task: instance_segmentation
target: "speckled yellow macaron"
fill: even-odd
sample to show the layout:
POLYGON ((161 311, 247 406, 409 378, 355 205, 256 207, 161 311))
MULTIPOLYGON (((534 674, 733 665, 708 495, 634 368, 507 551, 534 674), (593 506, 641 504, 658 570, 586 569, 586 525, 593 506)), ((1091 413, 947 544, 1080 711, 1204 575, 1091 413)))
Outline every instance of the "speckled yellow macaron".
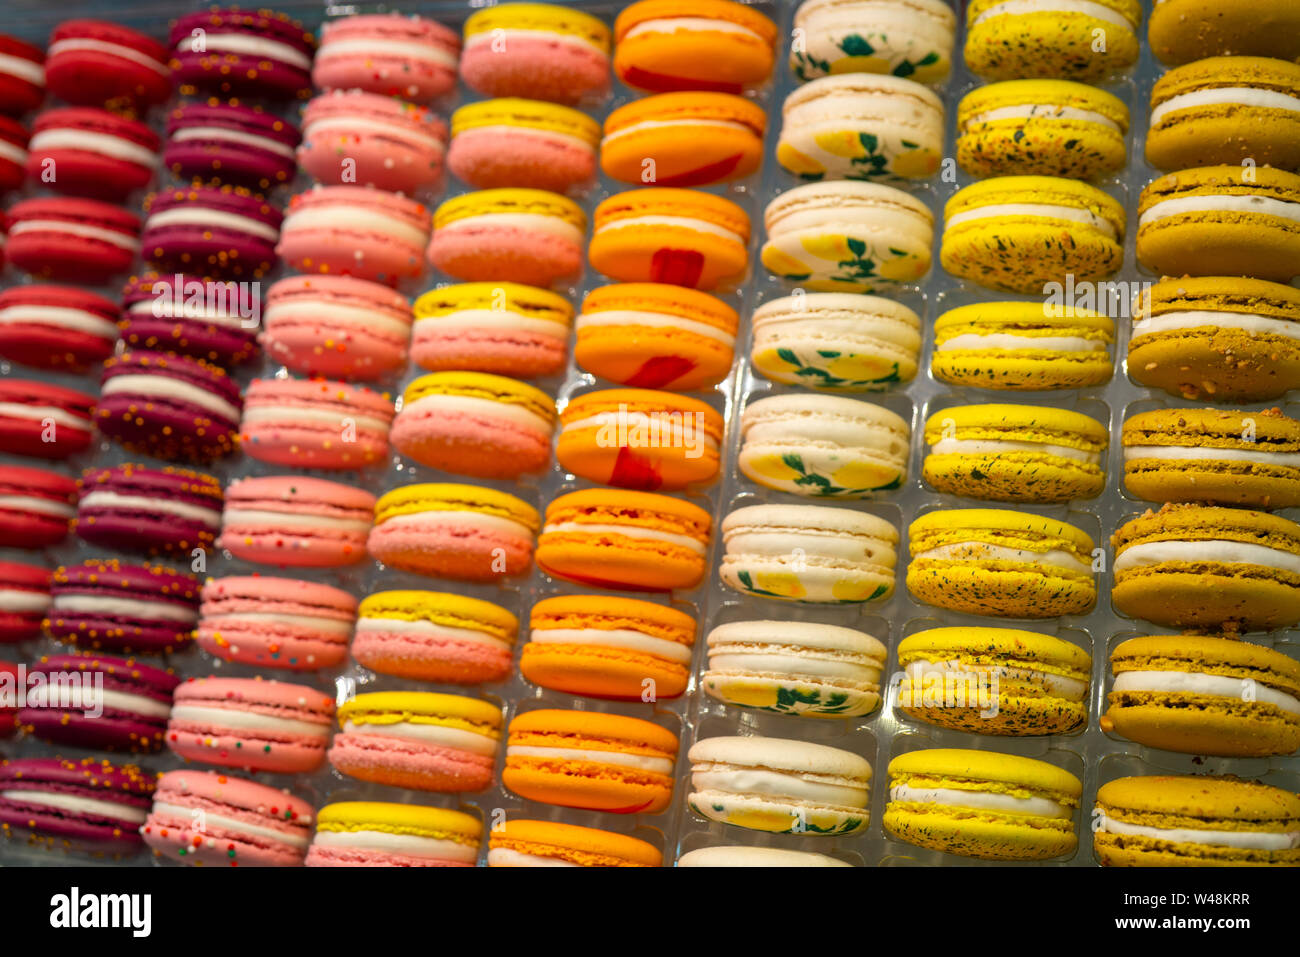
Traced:
POLYGON ((1045 860, 1072 853, 1077 846, 1074 818, 1082 793, 1082 783, 1075 775, 1051 763, 1020 756, 965 749, 926 749, 895 756, 888 766, 889 799, 882 822, 887 833, 910 844, 965 857, 1002 861, 1045 860))
POLYGON ((1158 0, 1153 6, 1148 26, 1149 45, 1153 54, 1164 64, 1175 65, 1220 55, 1245 55, 1300 60, 1300 6, 1289 0, 1158 0))
POLYGON ((940 254, 942 266, 954 276, 995 290, 1045 295, 1049 283, 1061 284, 1072 274, 1076 283, 1096 282, 1112 276, 1122 265, 1125 218, 1124 206, 1103 191, 1077 180, 1040 176, 1004 176, 978 182, 960 189, 945 203, 943 235, 940 254))
POLYGON ((948 310, 934 322, 935 345, 931 355, 931 372, 937 379, 955 385, 1005 391, 1029 391, 1083 388, 1108 382, 1114 371, 1109 348, 1114 339, 1114 322, 1105 314, 1062 304, 1057 309, 1032 302, 978 302, 948 310))
POLYGON ((1026 3, 1003 0, 970 0, 966 13, 967 34, 964 53, 967 66, 972 72, 992 81, 1030 77, 1059 78, 1093 82, 1132 66, 1137 61, 1139 50, 1137 28, 1141 19, 1141 8, 1137 0, 1092 0, 1082 3, 1071 0, 1026 3))
POLYGON ((977 499, 1029 503, 1054 503, 1097 496, 1104 486, 1104 459, 1108 441, 1108 427, 1089 416, 1074 411, 1050 407, 1004 404, 981 404, 946 408, 933 413, 925 424, 925 440, 930 449, 923 462, 923 478, 938 491, 977 499))
POLYGON ((897 649, 898 663, 905 674, 899 685, 897 709, 923 722, 972 733, 1014 736, 1067 733, 1086 722, 1091 655, 1077 645, 1050 635, 1014 629, 979 627, 943 627, 918 632, 903 639, 897 649))
POLYGON ((1093 540, 1076 526, 1040 515, 1001 509, 959 509, 932 511, 914 520, 909 527, 910 560, 905 581, 915 599, 935 606, 976 615, 1036 619, 1087 613, 1096 603, 1097 589, 1093 574, 1093 540))

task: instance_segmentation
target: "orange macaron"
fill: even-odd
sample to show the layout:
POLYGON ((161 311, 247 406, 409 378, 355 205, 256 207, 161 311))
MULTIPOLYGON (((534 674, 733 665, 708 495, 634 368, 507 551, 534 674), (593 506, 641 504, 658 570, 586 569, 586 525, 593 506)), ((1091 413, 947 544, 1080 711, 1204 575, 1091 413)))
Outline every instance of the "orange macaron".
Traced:
POLYGON ((626 716, 584 711, 541 709, 521 713, 509 724, 503 783, 508 789, 527 799, 555 805, 619 813, 656 813, 666 809, 672 800, 674 763, 678 749, 678 736, 658 724, 626 716))
POLYGON ((695 588, 704 577, 707 567, 707 554, 712 526, 709 512, 684 500, 656 493, 608 489, 575 491, 558 497, 547 506, 543 528, 534 556, 539 567, 551 576, 595 587, 649 591, 695 588))
POLYGON ((664 187, 691 187, 743 179, 756 171, 761 163, 767 115, 758 104, 732 94, 705 92, 675 92, 634 100, 612 111, 604 121, 600 153, 600 166, 609 177, 635 185, 656 185, 664 187))
POLYGON ((735 310, 712 295, 675 285, 656 283, 620 283, 596 288, 587 294, 575 326, 574 358, 583 369, 612 382, 633 387, 687 391, 714 386, 729 374, 733 361, 739 317, 735 310))
POLYGON ((602 484, 645 491, 672 490, 713 481, 718 473, 723 426, 722 414, 700 400, 658 390, 638 389, 611 389, 587 393, 570 399, 563 413, 555 457, 563 467, 574 474, 602 484))
POLYGON ((728 0, 640 0, 625 7, 616 18, 614 28, 615 42, 614 71, 623 82, 638 89, 653 91, 684 90, 715 90, 735 93, 766 81, 773 68, 778 29, 774 21, 752 6, 728 0))
POLYGON ((530 616, 530 638, 521 651, 519 667, 525 678, 543 687, 572 694, 609 698, 654 700, 680 696, 687 688, 696 623, 690 615, 671 607, 642 600, 592 595, 571 595, 544 599, 533 606, 530 616))

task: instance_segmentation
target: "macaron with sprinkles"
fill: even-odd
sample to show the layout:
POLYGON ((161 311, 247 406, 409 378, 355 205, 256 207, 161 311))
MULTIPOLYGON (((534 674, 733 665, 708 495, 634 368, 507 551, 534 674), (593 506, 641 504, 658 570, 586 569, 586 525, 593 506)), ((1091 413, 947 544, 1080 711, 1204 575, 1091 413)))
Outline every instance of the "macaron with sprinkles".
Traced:
POLYGON ((473 867, 477 859, 483 827, 479 818, 458 811, 417 805, 380 802, 339 802, 326 805, 317 813, 316 829, 304 864, 309 867, 473 867))
POLYGON ((170 66, 184 93, 198 90, 226 95, 243 94, 277 100, 304 99, 310 95, 312 60, 317 44, 315 36, 287 14, 266 9, 215 8, 185 15, 173 21, 168 41, 171 51, 170 66))
POLYGON ((357 608, 356 599, 343 590, 319 583, 268 576, 230 576, 206 581, 201 592, 200 618, 195 636, 199 646, 218 659, 277 670, 308 671, 333 667, 345 661, 357 608))
POLYGON ((284 567, 333 567, 354 564, 366 558, 366 545, 374 514, 375 497, 365 490, 331 481, 300 476, 262 476, 237 479, 226 488, 221 534, 216 544, 244 561, 284 567))
POLYGON ((209 474, 172 466, 159 469, 128 463, 122 466, 85 470, 79 482, 79 500, 73 528, 81 539, 102 547, 156 556, 169 555, 190 558, 193 550, 212 547, 220 527, 223 496, 219 479, 209 474))
POLYGON ((162 157, 162 165, 180 180, 196 178, 218 182, 240 184, 263 191, 290 181, 298 171, 294 152, 302 137, 295 123, 259 108, 211 97, 204 101, 185 101, 176 106, 167 114, 166 143, 162 157))
POLYGON ((156 776, 134 764, 113 764, 97 756, 77 759, 35 758, 0 760, 0 833, 44 850, 93 854, 96 858, 127 859, 143 847, 138 828, 146 820, 156 776), (80 810, 68 810, 69 801, 80 810))
POLYGON ((426 104, 454 89, 460 49, 460 36, 452 29, 426 17, 389 13, 353 15, 325 22, 321 29, 320 45, 312 65, 312 84, 322 90, 359 90, 402 99, 413 103, 426 104))
POLYGON ((264 378, 252 380, 247 387, 238 440, 243 450, 255 460, 277 465, 331 469, 360 469, 387 464, 389 448, 389 429, 394 417, 393 402, 388 394, 334 380, 264 378))
POLYGON ((124 563, 116 559, 93 559, 56 569, 51 580, 52 603, 42 627, 50 638, 86 651, 160 654, 184 650, 192 640, 198 616, 200 585, 195 577, 158 565, 124 563))
POLYGON ((432 222, 429 210, 423 204, 397 194, 356 185, 319 186, 291 197, 275 252, 292 268, 302 273, 352 276, 393 286, 421 275, 432 222))
POLYGON ((453 174, 476 189, 529 188, 565 193, 590 181, 596 170, 596 151, 600 141, 600 125, 585 113, 561 105, 533 99, 507 97, 465 104, 451 115, 451 143, 446 162, 453 174))
POLYGON ((972 72, 987 80, 1009 80, 1023 78, 1057 78, 1094 83, 1112 74, 1130 69, 1139 57, 1138 27, 1143 13, 1138 0, 1105 0, 1030 2, 1023 0, 972 0, 966 10, 965 62, 972 72))
POLYGON ((239 186, 211 187, 192 185, 158 192, 146 198, 144 207, 146 216, 141 237, 142 256, 160 269, 183 271, 246 280, 260 279, 278 263, 276 247, 283 218, 281 212, 261 195, 239 186))
POLYGON ((159 352, 173 352, 229 369, 257 356, 257 324, 262 308, 259 283, 238 284, 178 273, 145 272, 129 280, 123 291, 120 327, 123 341, 128 348, 159 352))

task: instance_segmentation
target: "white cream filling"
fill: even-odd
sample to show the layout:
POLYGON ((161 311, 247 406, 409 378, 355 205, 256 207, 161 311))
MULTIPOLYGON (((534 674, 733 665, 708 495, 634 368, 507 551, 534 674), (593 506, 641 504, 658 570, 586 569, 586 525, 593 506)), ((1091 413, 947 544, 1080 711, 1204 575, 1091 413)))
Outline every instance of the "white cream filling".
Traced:
POLYGON ((210 629, 219 629, 230 624, 252 623, 286 625, 335 634, 345 639, 352 633, 352 622, 317 616, 279 613, 233 612, 215 612, 204 615, 200 626, 210 629))
POLYGON ((171 142, 182 142, 196 140, 214 140, 227 141, 243 146, 270 151, 287 158, 293 158, 295 154, 293 147, 275 139, 221 126, 192 126, 177 129, 170 137, 171 142))
POLYGON ((334 831, 318 830, 313 843, 317 846, 396 854, 471 864, 477 859, 478 848, 476 844, 465 844, 451 840, 374 830, 334 831))
POLYGON ((455 509, 430 509, 426 511, 396 515, 380 520, 375 527, 401 527, 407 525, 415 525, 434 520, 442 521, 462 526, 469 526, 510 536, 525 536, 531 540, 532 532, 526 525, 508 517, 475 511, 467 507, 463 510, 455 509))
POLYGON ((387 215, 382 211, 347 205, 343 200, 322 206, 300 208, 289 213, 282 226, 282 237, 286 237, 293 231, 319 229, 329 231, 341 230, 376 234, 399 240, 409 246, 417 246, 422 251, 428 240, 428 233, 394 216, 387 215))
POLYGON ((361 328, 364 332, 379 331, 402 337, 408 334, 410 323, 375 310, 315 300, 295 298, 293 300, 269 304, 264 312, 264 323, 269 328, 275 325, 297 321, 361 328))
POLYGON ((1117 231, 1111 222, 1087 209, 1049 204, 1027 203, 1002 203, 976 207, 955 213, 946 220, 946 228, 950 229, 964 223, 998 217, 1033 217, 1061 219, 1086 225, 1099 230, 1111 240, 1117 239, 1117 231))
POLYGON ((18 77, 38 87, 43 87, 45 82, 45 71, 43 65, 14 55, 0 53, 0 73, 7 73, 18 77))
POLYGON ((543 534, 556 533, 574 533, 604 535, 613 535, 661 541, 687 548, 701 555, 705 555, 705 545, 698 540, 685 535, 640 526, 577 522, 547 523, 543 529, 543 534))
MULTIPOLYGON (((109 689, 102 689, 86 696, 92 697, 98 705, 104 709, 123 711, 146 717, 165 718, 171 713, 171 702, 161 702, 148 697, 109 689)), ((64 708, 63 703, 57 701, 50 703, 51 686, 47 685, 37 685, 27 690, 26 699, 29 706, 64 708)))
MULTIPOLYGON (((686 127, 735 130, 746 133, 752 132, 751 128, 740 122, 721 119, 699 119, 681 118, 665 120, 647 120, 632 124, 604 135, 603 142, 607 143, 630 134, 648 131, 662 130, 666 128, 676 129, 686 127)), ((692 132, 682 132, 681 136, 691 136, 692 132)))
POLYGON ((46 52, 47 63, 59 53, 82 50, 108 54, 132 61, 153 70, 163 76, 170 78, 171 74, 170 66, 130 47, 105 41, 86 38, 69 38, 52 43, 46 52))
POLYGON ((782 799, 855 808, 866 808, 868 801, 868 788, 865 782, 859 785, 849 783, 839 784, 810 781, 795 772, 784 772, 759 768, 714 766, 694 769, 692 775, 692 785, 699 791, 721 791, 739 795, 758 795, 782 799))
POLYGON ((324 740, 329 734, 329 726, 294 719, 248 711, 211 707, 186 702, 174 704, 171 713, 172 723, 189 722, 211 725, 211 735, 223 735, 227 730, 306 735, 324 740))
POLYGON ((76 509, 68 503, 34 496, 12 495, 0 495, 0 509, 30 512, 64 518, 72 518, 76 513, 76 509))
POLYGON ((455 54, 430 43, 369 37, 330 39, 327 29, 317 56, 317 62, 333 57, 359 54, 371 57, 396 57, 432 63, 455 70, 458 62, 455 54))
POLYGON ((491 848, 486 859, 489 867, 581 867, 577 863, 556 858, 525 853, 507 848, 491 848))
POLYGON ((28 151, 19 146, 4 139, 0 139, 0 159, 6 159, 20 166, 25 166, 29 155, 28 151))
POLYGON ((1196 195, 1170 198, 1153 204, 1139 216, 1139 227, 1169 217, 1197 212, 1236 212, 1277 217, 1300 222, 1300 202, 1287 201, 1265 196, 1235 194, 1231 195, 1196 195))
POLYGON ((628 431, 646 430, 658 436, 657 444, 662 447, 693 449, 697 444, 708 450, 714 451, 718 450, 718 441, 705 433, 702 426, 681 423, 669 417, 681 413, 667 413, 651 414, 627 411, 612 411, 600 413, 564 423, 562 432, 573 432, 588 428, 624 429, 628 431))
POLYGON ((820 657, 811 652, 786 651, 779 646, 754 646, 728 645, 723 648, 710 649, 707 674, 729 674, 753 676, 776 676, 812 680, 824 679, 833 684, 849 683, 856 685, 868 685, 871 690, 877 690, 882 669, 881 664, 864 658, 856 661, 840 658, 820 657))
POLYGON ((128 308, 128 314, 163 319, 192 319, 226 328, 245 328, 246 317, 213 310, 204 305, 183 301, 178 314, 175 308, 175 303, 171 295, 165 295, 160 298, 153 298, 137 301, 128 308))
POLYGON ((464 751, 483 756, 493 756, 497 750, 497 739, 488 735, 454 727, 434 724, 403 721, 390 723, 355 722, 346 719, 343 728, 344 733, 393 737, 411 740, 440 747, 464 751))
POLYGON ((931 454, 939 455, 948 454, 996 454, 1004 452, 1030 452, 1048 454, 1072 459, 1096 466, 1101 464, 1101 452, 1086 450, 1046 443, 1012 440, 966 439, 949 438, 942 439, 931 447, 931 454))
POLYGON ((33 305, 16 305, 0 309, 0 325, 27 324, 59 327, 115 340, 119 334, 115 323, 87 311, 68 307, 33 305))
MULTIPOLYGON (((239 834, 256 836, 281 842, 296 848, 306 848, 309 842, 306 833, 295 833, 282 831, 236 819, 204 809, 201 820, 207 825, 232 831, 239 834)), ((185 822, 185 826, 192 829, 196 818, 195 809, 176 805, 159 800, 155 800, 152 811, 154 815, 165 815, 185 822)))
POLYGON ((1146 334, 1209 327, 1237 329, 1254 334, 1272 334, 1300 340, 1300 322, 1251 314, 1202 310, 1186 310, 1165 313, 1134 320, 1132 332, 1133 338, 1146 334))
POLYGON ((105 396, 123 393, 137 393, 145 400, 179 401, 194 404, 230 422, 239 422, 241 412, 228 402, 211 392, 182 380, 159 374, 121 374, 108 379, 102 387, 101 394, 105 396))
MULTIPOLYGON (((310 71, 312 65, 310 57, 291 45, 265 37, 241 33, 225 33, 207 32, 204 38, 205 52, 234 53, 268 60, 277 59, 305 71, 310 71)), ((181 52, 192 52, 192 37, 183 37, 176 47, 181 52)))
POLYGON ((1273 851, 1294 849, 1300 846, 1300 831, 1292 832, 1235 831, 1176 828, 1162 828, 1120 821, 1108 815, 1100 815, 1097 828, 1098 832, 1141 837, 1177 843, 1188 843, 1242 849, 1273 851))
POLYGON ((147 814, 145 810, 127 806, 116 802, 98 800, 59 792, 41 792, 22 790, 0 791, 0 798, 5 800, 45 806, 74 813, 95 815, 139 824, 145 821, 147 814))
POLYGON ((679 228, 714 235, 743 245, 746 241, 740 234, 705 220, 686 216, 647 215, 612 219, 595 229, 596 234, 610 232, 627 227, 638 226, 647 226, 669 228, 679 228))
POLYGON ((67 613, 136 618, 147 621, 173 621, 187 624, 195 622, 198 617, 197 610, 169 602, 154 602, 76 593, 56 594, 53 599, 53 610, 54 614, 67 613))
POLYGON ((1219 87, 1191 92, 1171 97, 1152 108, 1150 122, 1153 128, 1169 113, 1184 109, 1223 104, 1291 111, 1300 111, 1300 98, 1277 91, 1244 87, 1219 87))
POLYGON ((311 529, 317 527, 333 528, 348 531, 366 532, 370 527, 370 521, 366 519, 358 519, 235 507, 227 507, 224 513, 224 522, 227 527, 234 524, 266 524, 311 529))
POLYGON ((31 138, 29 149, 34 152, 53 149, 67 149, 93 152, 152 168, 158 164, 158 157, 155 152, 123 138, 93 131, 74 129, 52 129, 38 132, 31 138))
POLYGON ((417 121, 404 123, 362 118, 354 116, 330 116, 314 119, 304 126, 303 133, 305 141, 317 135, 340 131, 346 135, 349 141, 354 141, 358 131, 416 140, 416 146, 422 145, 433 150, 440 155, 443 151, 444 143, 433 131, 434 126, 417 121))
POLYGON ((334 410, 275 404, 265 405, 256 404, 246 407, 243 417, 243 425, 266 423, 283 427, 293 427, 305 422, 321 423, 341 429, 346 421, 351 421, 360 429, 372 430, 387 434, 389 427, 389 420, 359 414, 347 409, 334 410))
POLYGON ((96 490, 88 493, 81 499, 80 507, 84 509, 105 508, 115 508, 138 509, 146 512, 168 514, 198 521, 216 528, 220 523, 220 514, 218 510, 201 507, 190 503, 156 497, 136 495, 126 495, 110 491, 96 490))
POLYGON ((433 329, 432 325, 423 327, 424 323, 436 324, 437 332, 452 331, 498 329, 540 335, 564 341, 568 339, 568 326, 565 322, 536 318, 506 309, 467 309, 443 314, 417 316, 415 320, 415 335, 419 337, 421 329, 433 329))
POLYGON ((1211 460, 1255 462, 1283 466, 1300 466, 1300 453, 1271 452, 1248 449, 1204 447, 1194 446, 1159 446, 1125 445, 1124 456, 1126 461, 1144 458, 1153 458, 1171 460, 1211 460))
POLYGON ((140 247, 139 241, 130 234, 114 230, 66 220, 24 220, 10 225, 8 231, 10 237, 29 232, 46 232, 65 233, 106 242, 138 254, 140 247))
POLYGON ((691 647, 678 642, 653 636, 631 629, 567 628, 532 629, 529 641, 541 644, 576 644, 615 648, 641 652, 682 664, 689 664, 691 657, 691 647))
POLYGON ((59 407, 35 405, 29 405, 22 403, 0 402, 0 417, 40 420, 49 418, 56 424, 75 429, 88 429, 90 424, 89 419, 74 414, 59 407))
POLYGON ((1041 797, 1020 797, 1009 794, 985 791, 945 788, 922 788, 899 784, 890 787, 890 800, 897 801, 923 803, 1059 819, 1067 819, 1072 815, 1069 808, 1057 802, 1041 797))
POLYGON ((1158 670, 1154 671, 1127 671, 1116 674, 1113 691, 1165 692, 1183 692, 1196 694, 1228 697, 1241 700, 1273 705, 1291 714, 1300 716, 1300 699, 1256 681, 1200 672, 1158 670))
POLYGON ((509 402, 472 396, 441 394, 429 394, 404 405, 399 417, 417 414, 430 414, 435 420, 448 413, 460 413, 492 420, 503 420, 524 429, 539 431, 549 437, 552 430, 552 421, 524 406, 509 402))
POLYGON ((356 623, 356 633, 359 639, 366 632, 373 632, 411 635, 416 638, 453 640, 485 645, 495 649, 508 652, 513 647, 513 643, 480 631, 435 623, 427 620, 409 620, 393 618, 369 617, 359 617, 356 623))
POLYGON ((995 561, 1027 562, 1055 566, 1086 574, 1091 574, 1090 566, 1068 551, 1053 549, 1042 552, 1005 546, 979 541, 946 544, 914 554, 912 560, 995 561))
POLYGON ((996 108, 972 115, 965 122, 964 127, 976 124, 1011 119, 1073 120, 1098 124, 1116 132, 1122 132, 1119 125, 1101 113, 1080 108, 1047 104, 1022 104, 996 108))
POLYGON ((740 35, 750 37, 766 45, 767 41, 759 34, 742 25, 716 18, 683 16, 675 17, 647 19, 635 25, 624 34, 622 42, 640 35, 651 33, 674 33, 679 31, 698 32, 716 32, 740 35))
POLYGON ((954 659, 938 662, 920 660, 909 663, 905 670, 909 681, 921 686, 915 690, 923 691, 926 685, 944 679, 950 675, 959 678, 963 676, 994 675, 1013 681, 1024 681, 1036 684, 1055 696, 1078 702, 1083 701, 1088 689, 1088 681, 1031 668, 989 664, 973 664, 954 659))
POLYGON ((581 245, 584 234, 583 230, 561 217, 535 213, 494 212, 458 218, 435 228, 442 231, 509 228, 529 232, 538 232, 553 236, 576 245, 581 245))
POLYGON ((639 754, 610 751, 574 748, 539 746, 509 745, 506 751, 507 760, 514 757, 532 757, 546 760, 581 761, 625 767, 657 774, 672 775, 673 763, 671 759, 639 754))
POLYGON ((14 589, 0 588, 0 608, 11 613, 45 612, 51 607, 52 597, 47 593, 33 591, 22 589, 14 589))
POLYGON ((1157 541, 1134 544, 1120 552, 1115 559, 1113 569, 1118 572, 1165 562, 1219 563, 1259 565, 1300 575, 1300 555, 1262 545, 1228 540, 1197 540, 1193 541, 1157 541))
POLYGON ((623 326, 676 329, 718 341, 730 348, 734 347, 735 337, 723 330, 703 322, 671 315, 635 310, 602 310, 581 314, 577 317, 575 328, 578 333, 588 328, 606 326, 623 326))
POLYGON ((1131 33, 1135 32, 1134 26, 1120 13, 1104 5, 1086 0, 1053 0, 1049 5, 1041 0, 1004 0, 1004 2, 988 8, 969 25, 973 27, 1001 15, 1019 15, 1061 13, 1081 13, 1122 28, 1131 33))
POLYGON ((189 225, 202 226, 206 229, 228 229, 251 234, 275 243, 279 237, 279 231, 268 224, 251 218, 205 206, 183 206, 157 212, 147 217, 145 231, 175 225, 189 225))

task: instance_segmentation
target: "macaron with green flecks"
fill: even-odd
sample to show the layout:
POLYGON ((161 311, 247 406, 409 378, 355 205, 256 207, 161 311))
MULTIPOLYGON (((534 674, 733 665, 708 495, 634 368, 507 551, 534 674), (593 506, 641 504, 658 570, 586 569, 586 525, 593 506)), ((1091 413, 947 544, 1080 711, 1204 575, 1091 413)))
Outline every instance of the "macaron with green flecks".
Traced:
POLYGON ((952 8, 942 0, 805 0, 795 13, 794 28, 798 41, 791 44, 790 69, 799 80, 806 81, 822 76, 852 73, 888 74, 930 84, 943 82, 950 74, 956 22, 952 8))
POLYGON ((1053 2, 1008 2, 1004 0, 971 0, 966 10, 967 28, 964 56, 968 69, 987 80, 1005 80, 1021 78, 1059 78, 1092 83, 1133 66, 1139 56, 1138 26, 1142 18, 1139 0, 1057 0, 1053 2))

